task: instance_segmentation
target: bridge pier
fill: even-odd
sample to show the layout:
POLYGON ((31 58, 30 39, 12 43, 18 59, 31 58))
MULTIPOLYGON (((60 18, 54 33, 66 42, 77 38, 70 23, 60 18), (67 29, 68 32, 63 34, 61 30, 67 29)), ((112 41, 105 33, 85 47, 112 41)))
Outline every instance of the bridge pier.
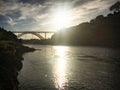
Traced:
POLYGON ((45 33, 45 41, 46 39, 46 31, 45 33))

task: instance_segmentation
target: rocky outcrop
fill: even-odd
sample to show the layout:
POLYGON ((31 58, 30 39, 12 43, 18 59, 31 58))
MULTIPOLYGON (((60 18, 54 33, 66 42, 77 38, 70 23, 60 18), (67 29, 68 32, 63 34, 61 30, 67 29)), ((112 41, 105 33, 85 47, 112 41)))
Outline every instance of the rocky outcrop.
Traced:
POLYGON ((17 78, 18 74, 18 73, 22 68, 23 65, 22 64, 23 57, 21 56, 26 52, 34 51, 35 49, 27 47, 22 45, 21 40, 17 39, 17 38, 13 33, 9 32, 8 32, 5 30, 1 28, 0 29, 0 90, 18 90, 19 86, 19 82, 17 78))

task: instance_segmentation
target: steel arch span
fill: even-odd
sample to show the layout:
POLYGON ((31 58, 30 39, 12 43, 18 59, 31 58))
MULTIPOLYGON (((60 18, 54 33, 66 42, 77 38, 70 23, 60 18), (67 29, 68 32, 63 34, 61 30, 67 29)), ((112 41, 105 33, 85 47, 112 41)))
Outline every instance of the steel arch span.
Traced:
POLYGON ((23 32, 19 34, 18 33, 17 37, 20 37, 26 34, 32 34, 36 36, 40 39, 44 39, 45 38, 36 32, 23 32))

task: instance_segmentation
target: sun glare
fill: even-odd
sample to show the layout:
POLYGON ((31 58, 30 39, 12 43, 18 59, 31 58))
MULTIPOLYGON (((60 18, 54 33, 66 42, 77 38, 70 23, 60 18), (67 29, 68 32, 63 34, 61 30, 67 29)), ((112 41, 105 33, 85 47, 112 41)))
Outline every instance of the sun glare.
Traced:
POLYGON ((69 25, 70 21, 70 13, 68 9, 61 9, 63 8, 56 10, 57 11, 53 14, 52 21, 53 28, 57 29, 55 30, 60 30, 65 28, 69 25))

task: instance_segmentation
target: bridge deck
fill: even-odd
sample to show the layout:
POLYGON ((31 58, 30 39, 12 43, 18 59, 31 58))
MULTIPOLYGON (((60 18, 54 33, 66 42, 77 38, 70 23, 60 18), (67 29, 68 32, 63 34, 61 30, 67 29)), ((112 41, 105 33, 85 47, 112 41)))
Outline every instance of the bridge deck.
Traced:
POLYGON ((55 33, 57 31, 11 31, 14 33, 55 33))

